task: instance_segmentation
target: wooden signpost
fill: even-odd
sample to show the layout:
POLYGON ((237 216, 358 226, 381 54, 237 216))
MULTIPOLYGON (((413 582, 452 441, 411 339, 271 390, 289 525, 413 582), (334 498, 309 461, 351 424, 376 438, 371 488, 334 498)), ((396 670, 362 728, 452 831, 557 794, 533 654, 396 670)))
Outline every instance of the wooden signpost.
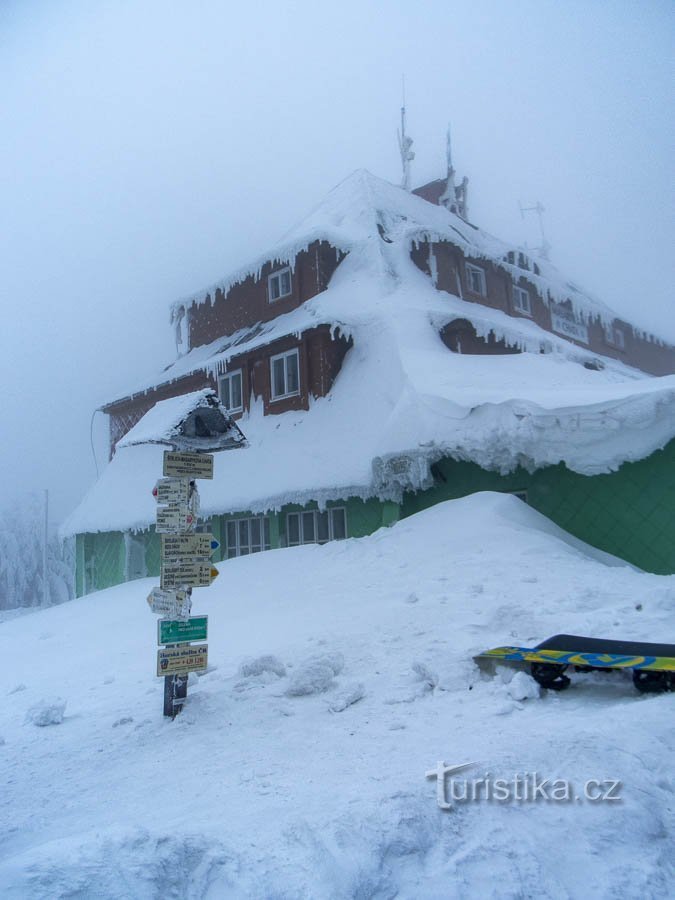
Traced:
POLYGON ((214 452, 246 446, 246 438, 211 389, 194 392, 180 421, 170 425, 147 442, 164 444, 172 449, 164 451, 162 476, 151 491, 157 502, 156 531, 161 537, 160 586, 153 589, 147 599, 150 610, 160 616, 157 633, 157 675, 164 678, 164 715, 173 719, 180 711, 186 699, 189 673, 206 669, 208 662, 208 644, 199 642, 207 640, 208 620, 206 616, 191 616, 192 588, 209 586, 219 573, 209 560, 219 545, 211 534, 198 531, 199 497, 196 479, 214 479, 214 452))
POLYGON ((156 531, 161 535, 160 587, 153 590, 147 599, 152 611, 162 616, 158 623, 157 675, 164 678, 164 715, 174 718, 181 709, 186 699, 189 672, 206 669, 208 662, 208 645, 190 643, 207 639, 207 617, 190 617, 192 588, 209 586, 219 574, 209 559, 219 545, 210 533, 195 532, 199 508, 199 496, 195 480, 199 478, 213 478, 213 454, 203 453, 164 451, 163 478, 158 480, 152 492, 157 501, 156 531))

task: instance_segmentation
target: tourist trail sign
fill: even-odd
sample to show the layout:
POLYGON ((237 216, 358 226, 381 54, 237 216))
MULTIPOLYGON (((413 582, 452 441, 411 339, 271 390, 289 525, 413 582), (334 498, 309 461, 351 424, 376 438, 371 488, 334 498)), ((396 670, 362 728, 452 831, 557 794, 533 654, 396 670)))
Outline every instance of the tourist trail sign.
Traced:
POLYGON ((177 644, 193 641, 206 641, 208 634, 208 616, 196 616, 183 621, 174 621, 167 619, 158 619, 158 645, 177 644))
POLYGON ((176 675, 184 675, 192 671, 206 669, 208 664, 208 644, 185 644, 159 649, 157 653, 157 676, 170 677, 176 675))
POLYGON ((163 476, 213 479, 213 454, 204 453, 164 451, 163 476))
POLYGON ((187 505, 190 497, 190 482, 189 478, 163 478, 158 480, 152 492, 158 503, 162 505, 173 504, 173 505, 180 504, 187 505))
POLYGON ((209 586, 220 572, 209 562, 186 560, 181 560, 174 562, 162 562, 160 581, 161 589, 171 589, 205 587, 209 586))
POLYGON ((161 555, 162 563, 180 559, 209 559, 215 550, 220 546, 211 533, 190 533, 173 535, 161 534, 161 555))
POLYGON ((160 534, 179 534, 190 531, 194 528, 195 522, 195 515, 187 505, 181 504, 179 505, 160 506, 157 508, 156 525, 156 532, 160 534))
POLYGON ((148 605, 153 613, 167 617, 171 619, 182 618, 188 618, 191 605, 191 601, 186 591, 163 590, 159 588, 154 588, 147 598, 148 605))

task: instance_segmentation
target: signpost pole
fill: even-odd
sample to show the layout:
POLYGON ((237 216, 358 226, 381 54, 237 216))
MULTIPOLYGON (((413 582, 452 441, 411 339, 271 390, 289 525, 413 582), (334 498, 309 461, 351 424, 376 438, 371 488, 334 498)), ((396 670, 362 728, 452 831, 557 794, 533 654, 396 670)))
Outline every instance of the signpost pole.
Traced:
POLYGON ((153 588, 147 600, 152 612, 161 616, 157 630, 158 651, 156 675, 164 678, 164 716, 174 719, 186 701, 188 680, 190 671, 205 671, 208 666, 208 644, 200 642, 207 640, 208 616, 190 616, 192 587, 208 587, 219 574, 209 559, 220 544, 212 535, 196 529, 199 512, 199 496, 196 479, 214 479, 214 451, 246 446, 246 438, 219 402, 213 390, 196 392, 194 406, 177 426, 173 425, 168 433, 155 441, 173 447, 164 451, 162 476, 151 491, 157 502, 156 534, 161 535, 160 586, 153 588))

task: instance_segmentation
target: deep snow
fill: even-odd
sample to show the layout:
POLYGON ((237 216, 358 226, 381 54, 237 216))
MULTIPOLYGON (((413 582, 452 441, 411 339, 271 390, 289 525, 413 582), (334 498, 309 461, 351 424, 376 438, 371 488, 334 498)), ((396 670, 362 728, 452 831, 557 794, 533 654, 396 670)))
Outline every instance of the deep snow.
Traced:
POLYGON ((154 580, 137 581, 0 624, 0 649, 6 674, 0 731, 3 780, 0 844, 0 895, 11 898, 295 897, 667 897, 673 886, 675 695, 640 696, 627 675, 578 675, 564 694, 541 694, 528 675, 509 683, 480 675, 471 655, 502 643, 532 644, 558 632, 674 642, 675 579, 607 565, 563 540, 564 534, 512 496, 481 494, 442 504, 363 539, 272 551, 220 564, 221 576, 211 588, 195 591, 194 613, 209 613, 210 670, 190 685, 188 705, 174 723, 162 718, 162 681, 154 676, 156 623, 144 600, 154 580), (571 779, 578 788, 588 778, 623 780, 621 803, 471 803, 443 812, 436 804, 436 782, 424 776, 442 760, 449 764, 477 763, 471 772, 501 777, 535 772, 543 777, 571 779), (36 727, 28 710, 58 697, 67 704, 62 724, 36 727), (319 693, 293 690, 314 681, 319 693))

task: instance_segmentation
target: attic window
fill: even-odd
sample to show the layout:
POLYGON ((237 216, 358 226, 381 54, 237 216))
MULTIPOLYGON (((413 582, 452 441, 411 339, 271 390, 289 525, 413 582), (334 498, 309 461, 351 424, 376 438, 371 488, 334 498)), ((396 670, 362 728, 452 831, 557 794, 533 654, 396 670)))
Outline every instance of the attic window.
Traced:
POLYGON ((532 313, 530 296, 528 290, 513 285, 512 294, 513 306, 515 310, 527 315, 531 315, 532 313))
POLYGON ((268 294, 269 302, 273 302, 290 295, 292 291, 292 283, 290 266, 271 274, 268 278, 268 294))
POLYGON ((605 339, 606 343, 621 350, 625 349, 625 338, 624 331, 620 328, 610 325, 605 327, 605 339))
POLYGON ((484 269, 466 262, 466 276, 469 290, 474 293, 483 296, 487 296, 486 279, 484 269))

